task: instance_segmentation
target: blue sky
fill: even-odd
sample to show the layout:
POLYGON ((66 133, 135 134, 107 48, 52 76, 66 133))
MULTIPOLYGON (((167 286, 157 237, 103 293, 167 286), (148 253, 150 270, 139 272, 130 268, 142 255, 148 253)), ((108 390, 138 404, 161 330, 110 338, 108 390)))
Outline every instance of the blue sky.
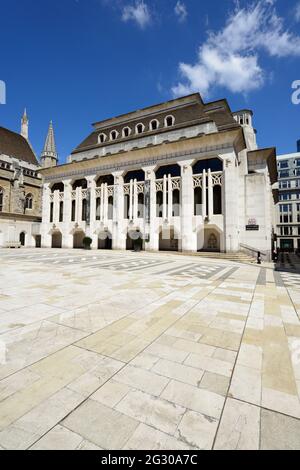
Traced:
POLYGON ((292 152, 300 135, 300 105, 291 104, 292 83, 300 78, 300 0, 208 0, 11 0, 0 4, 1 27, 0 32, 0 80, 5 81, 7 90, 6 105, 0 105, 0 125, 19 131, 21 113, 26 105, 30 121, 30 139, 36 152, 41 152, 50 119, 54 121, 57 145, 61 163, 90 131, 92 122, 164 101, 185 93, 196 91, 202 92, 205 101, 227 98, 232 109, 251 108, 255 114, 254 122, 258 132, 258 142, 261 147, 277 146, 278 154, 292 152))

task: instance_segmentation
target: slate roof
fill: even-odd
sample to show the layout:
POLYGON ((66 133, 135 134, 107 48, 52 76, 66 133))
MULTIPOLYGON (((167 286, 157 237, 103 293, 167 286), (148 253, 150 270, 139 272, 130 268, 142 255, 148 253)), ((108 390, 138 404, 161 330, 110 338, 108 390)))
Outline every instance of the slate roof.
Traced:
POLYGON ((2 127, 0 127, 0 153, 17 159, 24 162, 35 165, 39 165, 38 161, 28 141, 24 137, 19 134, 2 127))
POLYGON ((93 125, 95 129, 72 153, 73 154, 92 148, 97 148, 106 147, 112 144, 128 141, 154 134, 158 134, 195 125, 202 124, 214 121, 219 131, 239 127, 239 125, 233 117, 232 112, 226 99, 205 104, 198 93, 186 97, 180 98, 149 107, 113 118, 98 122, 93 125), (164 119, 169 115, 175 116, 175 125, 170 128, 163 127, 164 119), (150 131, 149 124, 154 119, 159 120, 160 126, 156 131, 150 131), (141 134, 135 135, 135 126, 140 123, 144 124, 146 130, 141 134), (122 137, 122 131, 124 127, 128 127, 132 130, 130 136, 126 138, 122 137), (116 130, 119 134, 118 138, 113 141, 109 141, 109 135, 112 130, 116 130), (107 140, 103 143, 98 143, 98 136, 102 133, 107 134, 107 140))

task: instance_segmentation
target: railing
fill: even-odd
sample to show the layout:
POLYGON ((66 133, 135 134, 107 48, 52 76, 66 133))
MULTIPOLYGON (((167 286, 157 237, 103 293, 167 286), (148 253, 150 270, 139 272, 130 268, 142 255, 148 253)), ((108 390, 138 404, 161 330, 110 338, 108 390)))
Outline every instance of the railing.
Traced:
POLYGON ((260 253, 261 257, 266 257, 268 256, 266 252, 257 249, 244 244, 240 244, 240 249, 247 251, 245 252, 250 252, 252 256, 256 258, 259 253, 260 253))
MULTIPOLYGON (((181 177, 173 177, 171 178, 172 184, 172 190, 178 189, 179 191, 181 188, 181 177)), ((163 191, 164 179, 159 179, 155 181, 156 188, 156 192, 163 191)), ((168 178, 167 177, 166 182, 168 182, 168 178)))

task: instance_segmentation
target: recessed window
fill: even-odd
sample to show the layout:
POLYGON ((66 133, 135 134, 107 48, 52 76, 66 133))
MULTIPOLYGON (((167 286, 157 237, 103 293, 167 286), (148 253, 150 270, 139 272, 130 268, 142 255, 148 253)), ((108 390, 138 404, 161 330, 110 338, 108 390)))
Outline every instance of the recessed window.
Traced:
POLYGON ((116 140, 118 136, 118 132, 116 130, 112 130, 114 131, 111 131, 110 135, 110 139, 112 140, 116 140))
POLYGON ((122 134, 124 138, 129 137, 131 133, 131 129, 129 127, 125 127, 122 132, 122 134))
POLYGON ((136 134, 142 134, 144 130, 144 126, 141 122, 140 124, 137 124, 136 127, 136 134))
POLYGON ((150 123, 150 130, 153 131, 157 130, 159 127, 159 121, 155 119, 156 120, 152 120, 150 123))
POLYGON ((165 119, 165 127, 171 127, 175 124, 175 120, 174 116, 167 116, 165 119))
POLYGON ((4 211, 3 210, 4 198, 4 191, 1 187, 0 190, 0 212, 4 211))
POLYGON ((31 194, 27 194, 29 195, 26 195, 25 202, 25 209, 32 210, 33 206, 33 196, 31 194))
POLYGON ((107 136, 103 133, 101 133, 98 137, 98 142, 102 144, 103 143, 106 141, 107 136))

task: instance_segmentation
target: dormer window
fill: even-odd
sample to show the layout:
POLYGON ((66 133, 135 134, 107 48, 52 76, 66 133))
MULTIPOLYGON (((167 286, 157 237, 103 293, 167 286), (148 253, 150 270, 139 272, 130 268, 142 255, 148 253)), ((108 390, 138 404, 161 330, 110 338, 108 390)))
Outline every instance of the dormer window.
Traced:
POLYGON ((143 124, 141 123, 139 124, 137 124, 136 127, 136 134, 142 134, 144 132, 144 128, 145 128, 143 124))
POLYGON ((98 137, 98 143, 103 144, 106 140, 107 136, 103 133, 101 133, 98 137))
POLYGON ((122 132, 122 136, 125 138, 130 136, 131 132, 131 129, 129 127, 125 127, 122 132))
POLYGON ((111 131, 110 136, 110 140, 116 140, 118 136, 118 132, 116 130, 112 130, 114 131, 111 131))
POLYGON ((152 120, 150 123, 150 130, 153 131, 157 130, 159 127, 159 121, 155 119, 156 120, 152 120))
POLYGON ((172 115, 168 116, 165 119, 165 127, 171 127, 175 124, 175 120, 174 116, 170 116, 172 115))

